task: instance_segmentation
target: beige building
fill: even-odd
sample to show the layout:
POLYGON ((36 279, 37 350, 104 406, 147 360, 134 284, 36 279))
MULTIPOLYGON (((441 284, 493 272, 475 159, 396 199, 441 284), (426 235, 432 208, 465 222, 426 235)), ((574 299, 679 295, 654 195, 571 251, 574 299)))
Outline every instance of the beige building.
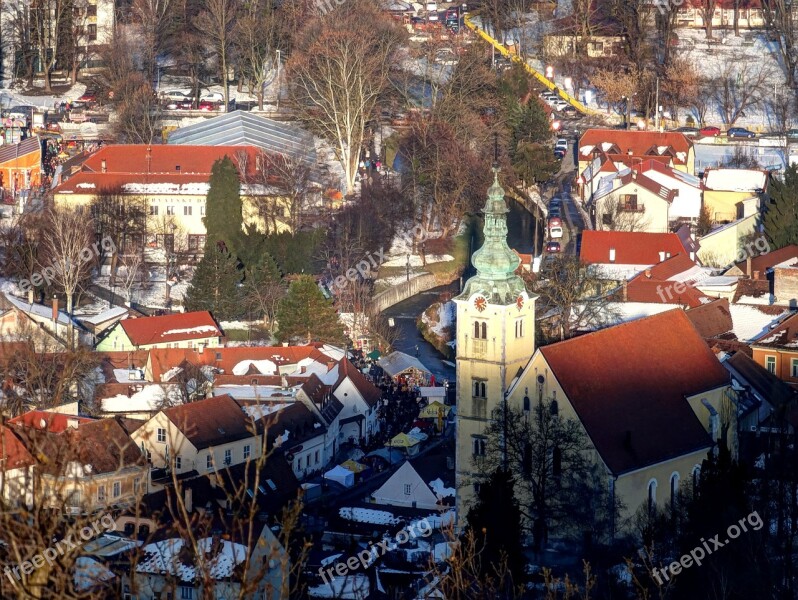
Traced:
POLYGON ((120 251, 146 248, 148 259, 156 261, 163 252, 176 252, 190 256, 202 255, 205 242, 206 229, 203 221, 211 171, 215 162, 228 156, 238 168, 242 184, 241 189, 243 226, 252 225, 260 232, 277 232, 290 230, 290 204, 274 185, 267 161, 262 152, 252 147, 224 146, 110 145, 102 148, 90 156, 72 173, 64 173, 53 191, 55 205, 89 212, 98 197, 108 202, 131 207, 141 216, 128 217, 133 223, 120 251))
MULTIPOLYGON (((680 308, 669 311, 540 348, 509 390, 510 405, 522 411, 529 399, 554 401, 560 415, 580 422, 591 444, 595 463, 605 473, 608 486, 624 505, 616 531, 620 530, 622 522, 644 505, 665 507, 682 483, 692 481, 693 475, 726 426, 734 432, 733 411, 729 410, 728 375, 680 308)), ((729 443, 733 448, 737 441, 730 438, 729 443)))
POLYGON ((472 257, 478 273, 467 282, 462 293, 454 299, 457 309, 457 426, 456 469, 458 520, 462 523, 474 495, 475 460, 486 453, 486 433, 492 411, 500 405, 514 376, 528 361, 535 349, 535 296, 527 294, 524 283, 515 273, 520 263, 518 256, 507 244, 506 205, 496 171, 495 181, 488 191, 488 200, 483 210, 485 243, 472 257))
POLYGON ((653 233, 669 233, 670 209, 677 192, 632 169, 602 178, 593 198, 595 209, 595 230, 637 231, 653 233))
POLYGON ((123 319, 109 329, 96 345, 97 351, 105 352, 154 349, 159 348, 176 348, 197 349, 201 352, 206 348, 214 348, 220 346, 222 342, 223 332, 211 314, 207 310, 158 316, 123 319))
POLYGON ((151 478, 155 490, 170 483, 172 477, 189 478, 215 474, 219 470, 254 461, 263 454, 262 433, 255 425, 257 419, 250 416, 239 403, 229 396, 223 395, 163 410, 159 412, 133 433, 133 440, 143 448, 152 467, 151 478))

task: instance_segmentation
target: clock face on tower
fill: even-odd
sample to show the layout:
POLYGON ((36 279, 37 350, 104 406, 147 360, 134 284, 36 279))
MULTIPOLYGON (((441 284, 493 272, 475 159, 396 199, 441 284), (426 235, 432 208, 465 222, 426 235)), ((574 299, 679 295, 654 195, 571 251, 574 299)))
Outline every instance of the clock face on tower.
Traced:
POLYGON ((524 302, 523 296, 519 295, 516 300, 516 304, 517 308, 519 311, 523 308, 524 302))
POLYGON ((487 305, 486 299, 482 296, 479 296, 475 299, 474 304, 475 308, 480 312, 484 311, 487 305))

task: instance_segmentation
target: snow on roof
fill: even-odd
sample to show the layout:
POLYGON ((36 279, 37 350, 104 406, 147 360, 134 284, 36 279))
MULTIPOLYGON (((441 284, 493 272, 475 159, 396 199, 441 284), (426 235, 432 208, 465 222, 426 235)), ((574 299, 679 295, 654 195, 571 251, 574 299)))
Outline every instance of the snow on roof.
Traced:
MULTIPOLYGON (((52 320, 52 307, 36 303, 31 304, 21 300, 9 294, 4 295, 10 303, 18 309, 28 314, 48 320, 52 320)), ((68 325, 70 321, 69 316, 64 312, 59 310, 57 319, 59 325, 68 325)))
POLYGON ((395 351, 390 354, 379 359, 378 364, 389 376, 393 377, 411 368, 414 368, 422 372, 431 373, 417 358, 398 351, 395 351))
POLYGON ((130 412, 154 412, 164 405, 168 399, 170 404, 182 403, 182 395, 175 385, 165 386, 155 383, 142 384, 142 389, 129 396, 120 394, 107 398, 101 399, 103 412, 113 413, 117 412, 121 413, 130 412))
POLYGON ((218 331, 217 327, 210 325, 202 325, 193 327, 178 329, 173 329, 167 330, 161 333, 161 337, 164 337, 172 335, 177 335, 199 333, 214 333, 218 331))
POLYGON ((250 418, 257 420, 281 410, 291 405, 290 404, 282 403, 270 403, 266 404, 247 405, 243 407, 244 410, 250 418))
POLYGON ((257 385, 231 384, 220 384, 213 387, 215 395, 222 395, 226 394, 238 400, 262 400, 270 398, 292 399, 295 398, 297 391, 301 389, 301 385, 285 388, 275 385, 257 385))
MULTIPOLYGON (((179 577, 181 581, 194 582, 197 578, 197 572, 196 567, 183 563, 180 556, 185 542, 181 539, 169 539, 147 545, 142 548, 144 555, 136 569, 138 573, 149 573, 162 575, 166 573, 179 577)), ((197 540, 198 551, 205 554, 205 568, 210 577, 217 580, 231 577, 236 566, 244 561, 246 557, 246 546, 225 540, 215 540, 219 545, 218 554, 208 557, 214 545, 214 539, 209 537, 197 540)))
POLYGON ((339 516, 344 519, 364 523, 382 525, 394 525, 399 523, 400 519, 388 511, 363 508, 341 507, 339 510, 339 516))
POLYGON ((724 191, 749 192, 753 193, 766 188, 767 176, 767 172, 756 169, 738 169, 721 168, 717 169, 706 169, 704 186, 709 190, 724 191))
POLYGON ((144 375, 142 370, 135 368, 130 369, 122 368, 114 368, 113 372, 115 380, 120 383, 126 383, 132 381, 144 381, 144 375))
POLYGON ((274 375, 278 374, 278 367, 273 361, 266 359, 260 360, 245 360, 238 363, 233 367, 233 375, 242 376, 247 374, 252 366, 260 373, 264 375, 274 375))
POLYGON ((78 591, 87 591, 113 579, 117 576, 101 563, 93 558, 86 556, 79 556, 76 560, 74 574, 74 582, 75 586, 78 591))
POLYGON ((445 487, 443 481, 439 478, 429 483, 430 488, 435 492, 439 499, 442 499, 451 496, 455 496, 456 492, 454 488, 449 487, 445 487))
POLYGON ((739 278, 734 276, 725 276, 720 275, 716 276, 704 277, 697 285, 696 287, 708 288, 711 287, 726 287, 734 285, 738 282, 739 278))
POLYGON ((729 309, 731 314, 733 326, 733 330, 738 340, 749 343, 761 335, 771 330, 771 325, 777 323, 791 312, 787 310, 777 315, 774 315, 765 313, 753 306, 748 306, 737 304, 730 304, 729 309))
POLYGON ((128 312, 128 309, 123 307, 113 307, 98 314, 92 315, 81 315, 77 317, 81 320, 88 323, 94 325, 100 324, 113 319, 120 317, 128 312))
MULTIPOLYGON (((121 186, 123 192, 131 194, 154 195, 172 194, 179 195, 207 195, 209 187, 209 183, 199 182, 193 182, 189 183, 128 183, 121 186)), ((91 185, 93 188, 95 184, 81 184, 77 186, 91 185)))

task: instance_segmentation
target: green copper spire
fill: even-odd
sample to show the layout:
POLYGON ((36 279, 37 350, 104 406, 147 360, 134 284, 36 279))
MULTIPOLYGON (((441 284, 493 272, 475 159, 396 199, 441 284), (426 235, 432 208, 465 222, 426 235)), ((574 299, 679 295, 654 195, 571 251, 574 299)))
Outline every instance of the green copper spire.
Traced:
POLYGON ((514 302, 519 294, 525 290, 525 285, 519 276, 514 273, 520 264, 520 258, 507 244, 507 227, 506 216, 509 211, 504 198, 505 193, 498 180, 499 168, 493 167, 494 181, 488 191, 488 197, 484 210, 484 245, 473 254, 472 262, 477 271, 476 275, 468 280, 460 297, 465 300, 478 291, 483 293, 490 302, 497 304, 508 304, 514 302))

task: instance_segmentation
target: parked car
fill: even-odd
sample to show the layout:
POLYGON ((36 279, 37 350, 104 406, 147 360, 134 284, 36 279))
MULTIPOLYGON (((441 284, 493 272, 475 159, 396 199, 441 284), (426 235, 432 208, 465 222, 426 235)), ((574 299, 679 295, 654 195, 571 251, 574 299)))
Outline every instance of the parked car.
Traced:
POLYGON ((728 130, 727 134, 729 138, 752 138, 756 137, 756 133, 744 128, 740 127, 733 127, 728 130))
POLYGON ((720 128, 713 126, 705 126, 699 130, 699 135, 706 137, 714 137, 720 135, 721 131, 720 128))
POLYGON ((546 245, 546 252, 553 253, 557 253, 561 252, 561 246, 560 242, 554 241, 549 241, 546 245))
POLYGON ((97 102, 97 95, 95 91, 91 89, 87 89, 84 94, 79 97, 73 104, 74 106, 79 107, 87 107, 92 105, 97 102))
POLYGON ((160 93, 160 97, 166 100, 174 100, 178 101, 189 100, 191 99, 191 94, 180 90, 170 90, 168 91, 164 91, 160 93))
POLYGON ((577 109, 573 106, 569 104, 560 110, 561 113, 566 116, 571 117, 579 115, 577 109))
POLYGON ((798 129, 789 129, 786 133, 787 139, 791 141, 798 141, 798 129))
POLYGON ((686 126, 684 127, 680 127, 674 130, 675 132, 679 132, 684 134, 685 136, 690 137, 698 136, 700 132, 699 128, 686 126))
POLYGON ((556 207, 560 208, 561 204, 561 199, 556 197, 550 200, 549 205, 549 209, 556 207))
POLYGON ((570 104, 566 101, 561 99, 557 99, 551 103, 551 106, 556 110, 562 110, 570 104))
POLYGON ((560 148, 567 151, 568 147, 568 140, 567 140, 563 138, 559 138, 556 143, 555 145, 555 149, 560 149, 560 148))
POLYGON ((559 205, 554 205, 556 206, 550 206, 548 211, 550 217, 561 217, 561 209, 559 205))
POLYGON ((218 104, 210 101, 205 100, 199 102, 198 110, 203 111, 214 111, 218 110, 218 104))
POLYGON ((200 101, 206 101, 216 103, 220 103, 224 101, 224 95, 220 92, 207 92, 200 95, 200 101))
POLYGON ((563 234, 562 221, 560 217, 556 217, 550 216, 548 220, 548 225, 549 238, 554 239, 562 238, 563 234))
POLYGON ((182 100, 169 100, 166 104, 166 108, 170 110, 190 110, 193 106, 193 102, 189 99, 184 99, 182 100))

